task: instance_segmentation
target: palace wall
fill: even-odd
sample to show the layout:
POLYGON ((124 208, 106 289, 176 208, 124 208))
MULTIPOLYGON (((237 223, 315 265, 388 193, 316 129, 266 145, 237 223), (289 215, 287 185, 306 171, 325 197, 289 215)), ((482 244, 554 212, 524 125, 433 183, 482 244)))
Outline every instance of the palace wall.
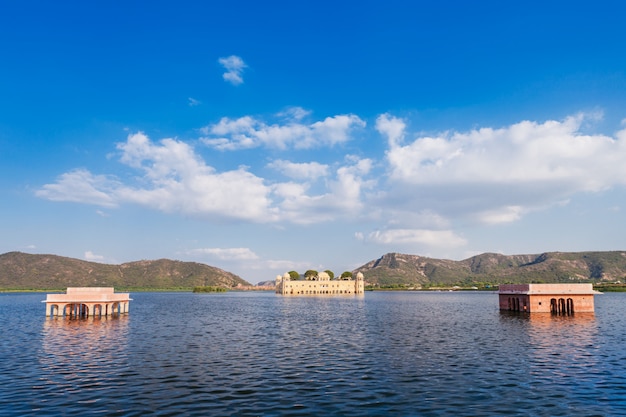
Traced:
POLYGON ((325 295, 364 294, 364 283, 363 274, 359 272, 355 279, 346 280, 338 279, 331 280, 327 273, 321 272, 317 276, 310 280, 291 280, 288 272, 281 276, 277 276, 276 281, 276 293, 283 295, 325 295))

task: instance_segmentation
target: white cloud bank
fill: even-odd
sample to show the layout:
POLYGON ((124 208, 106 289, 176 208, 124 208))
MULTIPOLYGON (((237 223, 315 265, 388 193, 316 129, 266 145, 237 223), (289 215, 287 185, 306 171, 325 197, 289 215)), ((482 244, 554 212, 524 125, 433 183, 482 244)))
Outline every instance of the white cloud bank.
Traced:
POLYGON ((465 132, 446 132, 431 136, 421 136, 407 142, 406 124, 403 120, 387 115, 379 116, 376 125, 377 130, 387 138, 388 148, 386 155, 388 167, 388 182, 392 189, 385 197, 399 200, 454 217, 465 214, 481 222, 492 223, 510 222, 520 219, 525 213, 559 203, 577 193, 598 192, 626 183, 626 133, 620 130, 614 138, 603 135, 589 135, 581 132, 581 125, 587 117, 581 114, 559 121, 534 122, 524 121, 502 128, 483 128, 465 132))
POLYGON ((244 81, 242 75, 243 71, 247 66, 243 60, 239 56, 231 55, 231 56, 218 59, 219 64, 223 66, 226 71, 223 75, 223 79, 228 82, 234 85, 241 85, 244 81))
MULTIPOLYGON (((154 143, 143 132, 129 134, 127 140, 117 145, 120 156, 120 162, 134 169, 139 175, 122 180, 111 176, 95 175, 84 169, 78 169, 61 175, 55 183, 47 184, 36 192, 36 196, 54 201, 64 201, 91 204, 111 208, 131 203, 168 213, 177 213, 210 220, 229 219, 260 223, 275 223, 283 221, 293 223, 311 223, 334 220, 338 217, 351 215, 358 211, 362 203, 361 190, 372 185, 365 177, 370 173, 371 160, 349 157, 332 172, 330 166, 316 162, 295 163, 287 160, 276 160, 269 163, 268 167, 284 172, 292 181, 284 182, 259 177, 241 165, 236 169, 219 172, 205 162, 189 143, 170 138, 154 143), (316 193, 311 190, 309 181, 321 176, 325 177, 324 190, 316 193)), ((285 129, 277 127, 281 140, 285 129)))
POLYGON ((62 175, 56 183, 45 185, 36 192, 37 196, 55 201, 66 201, 93 204, 106 207, 115 207, 125 203, 134 203, 168 213, 179 213, 201 217, 233 218, 251 221, 273 221, 276 217, 276 210, 271 207, 270 189, 262 179, 241 168, 231 171, 217 172, 201 160, 190 145, 173 139, 164 139, 155 145, 144 133, 136 133, 128 136, 127 141, 118 145, 121 155, 120 161, 142 173, 139 186, 134 186, 108 177, 94 175, 83 169, 73 171, 62 175))
MULTIPOLYGON (((190 144, 172 138, 153 142, 143 133, 134 133, 118 146, 120 162, 134 169, 139 175, 132 178, 118 178, 108 175, 95 175, 85 169, 77 169, 61 175, 55 183, 45 185, 35 194, 49 200, 83 203, 112 208, 131 203, 168 213, 177 213, 215 221, 225 218, 248 222, 313 224, 323 222, 344 221, 361 222, 371 229, 357 233, 356 237, 365 242, 388 245, 411 245, 459 247, 468 243, 455 229, 457 223, 499 224, 518 221, 528 213, 563 203, 576 194, 597 192, 626 184, 626 129, 611 136, 583 133, 581 127, 586 115, 575 115, 560 121, 551 120, 542 122, 525 121, 499 128, 486 127, 465 132, 447 132, 431 135, 415 135, 413 140, 404 120, 385 113, 377 118, 375 129, 387 142, 385 155, 344 156, 344 160, 297 162, 277 158, 264 165, 287 176, 288 181, 259 177, 244 167, 220 172, 208 165, 190 144)), ((302 122, 310 113, 295 107, 280 115, 282 122, 269 123, 250 116, 234 119, 225 118, 203 129, 202 143, 223 150, 269 147, 273 152, 345 145, 349 151, 357 129, 365 128, 365 122, 355 115, 340 115, 309 123, 302 122)), ((205 253, 214 256, 249 258, 253 253, 231 249, 205 253)))

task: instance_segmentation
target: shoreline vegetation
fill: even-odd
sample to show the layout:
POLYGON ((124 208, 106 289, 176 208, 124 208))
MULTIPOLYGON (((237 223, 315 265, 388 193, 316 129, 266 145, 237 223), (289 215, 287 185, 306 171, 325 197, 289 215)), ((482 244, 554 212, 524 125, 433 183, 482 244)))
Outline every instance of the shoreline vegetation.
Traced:
POLYGON ((626 284, 620 284, 598 284, 593 286, 593 289, 600 292, 626 292, 626 284))
MULTIPOLYGON (((241 286, 227 288, 229 287, 211 286, 189 287, 161 287, 157 288, 149 287, 121 287, 114 287, 116 292, 129 292, 133 293, 144 292, 222 292, 230 291, 232 292, 255 291, 274 291, 274 289, 268 289, 267 287, 241 286)), ((24 288, 0 288, 0 293, 66 293, 67 286, 63 288, 50 288, 46 289, 24 288)))
MULTIPOLYGON (((236 287, 231 288, 216 286, 200 286, 198 287, 173 287, 161 288, 139 287, 116 287, 115 292, 182 292, 205 293, 218 293, 232 291, 236 292, 245 291, 274 291, 265 287, 255 288, 251 286, 244 289, 236 287)), ((423 292, 450 291, 498 291, 499 287, 497 284, 488 284, 477 286, 436 286, 432 285, 419 287, 399 284, 400 285, 376 286, 369 285, 365 287, 365 291, 419 291, 423 292)), ((35 289, 15 288, 0 288, 0 293, 64 293, 66 288, 35 289)), ((593 285, 593 289, 600 292, 626 292, 626 284, 620 283, 604 283, 593 285)))
MULTIPOLYGON (((378 286, 374 286, 370 285, 365 287, 365 291, 420 291, 424 292, 433 291, 487 291, 493 292, 499 290, 499 284, 489 284, 469 286, 461 286, 457 285, 449 286, 438 286, 434 285, 417 287, 399 284, 398 285, 378 286)), ((626 292, 626 284, 620 283, 607 283, 595 284, 594 282, 593 287, 594 291, 605 292, 626 292)))
POLYGON ((202 286, 198 287, 194 287, 192 292, 195 293, 215 293, 226 292, 230 290, 228 289, 223 287, 215 286, 202 286))

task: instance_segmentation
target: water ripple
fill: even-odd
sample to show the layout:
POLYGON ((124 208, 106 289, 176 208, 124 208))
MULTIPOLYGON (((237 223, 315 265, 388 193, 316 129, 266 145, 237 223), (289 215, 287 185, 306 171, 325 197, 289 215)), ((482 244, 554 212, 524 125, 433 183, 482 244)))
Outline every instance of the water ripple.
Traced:
POLYGON ((368 293, 364 298, 289 298, 268 293, 186 294, 135 293, 130 315, 118 318, 74 320, 44 318, 39 295, 0 295, 0 318, 9 337, 0 338, 0 353, 5 359, 0 366, 0 415, 38 415, 176 416, 331 415, 358 416, 382 415, 451 416, 502 415, 527 416, 626 415, 625 322, 625 294, 605 294, 596 299, 596 315, 569 317, 502 315, 497 309, 497 295, 484 293, 397 293, 368 293))

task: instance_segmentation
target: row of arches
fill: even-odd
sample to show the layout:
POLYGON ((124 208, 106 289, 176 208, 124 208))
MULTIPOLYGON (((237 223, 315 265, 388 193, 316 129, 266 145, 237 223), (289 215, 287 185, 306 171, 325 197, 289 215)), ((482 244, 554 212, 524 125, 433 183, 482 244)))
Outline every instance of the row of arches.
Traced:
POLYGON ((92 317, 113 316, 121 314, 128 313, 128 303, 116 302, 112 303, 106 303, 102 304, 98 303, 78 303, 56 304, 49 304, 49 316, 59 316, 71 318, 83 318, 92 317))
MULTIPOLYGON (((550 313, 558 315, 574 315, 574 300, 571 298, 552 298, 550 301, 550 313)), ((508 297, 508 310, 518 312, 528 312, 530 311, 527 297, 508 297)), ((540 301, 538 305, 542 305, 540 301)))
MULTIPOLYGON (((301 291, 296 291, 295 294, 297 295, 301 295, 299 294, 306 295, 329 294, 352 294, 353 292, 349 290, 319 290, 321 291, 315 290, 305 290, 301 291)), ((294 293, 293 288, 291 291, 291 295, 293 295, 294 293)))
POLYGON ((519 312, 524 311, 528 311, 527 299, 525 297, 520 303, 520 298, 518 297, 508 297, 508 307, 509 311, 515 311, 519 312))
POLYGON ((565 315, 574 315, 574 303, 572 298, 566 298, 568 299, 561 298, 557 299, 553 297, 550 301, 550 311, 552 314, 565 315))

